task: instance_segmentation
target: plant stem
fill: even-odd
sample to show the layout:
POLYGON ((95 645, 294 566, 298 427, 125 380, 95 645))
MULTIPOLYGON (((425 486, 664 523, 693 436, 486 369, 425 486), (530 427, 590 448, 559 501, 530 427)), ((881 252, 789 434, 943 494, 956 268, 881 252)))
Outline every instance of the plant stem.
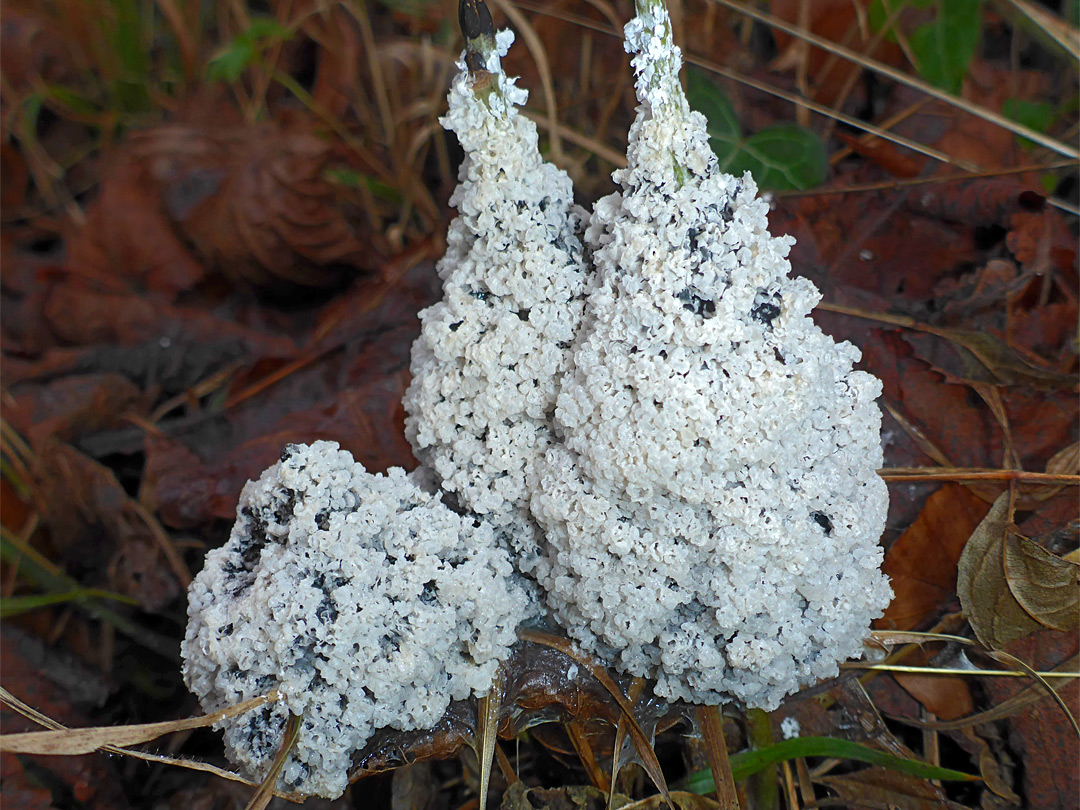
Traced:
MULTIPOLYGON (((778 773, 777 766, 773 764, 750 776, 748 780, 748 797, 750 810, 777 810, 779 806, 778 773)), ((770 747, 774 742, 770 714, 760 709, 748 709, 746 715, 746 727, 749 745, 752 750, 770 747)))

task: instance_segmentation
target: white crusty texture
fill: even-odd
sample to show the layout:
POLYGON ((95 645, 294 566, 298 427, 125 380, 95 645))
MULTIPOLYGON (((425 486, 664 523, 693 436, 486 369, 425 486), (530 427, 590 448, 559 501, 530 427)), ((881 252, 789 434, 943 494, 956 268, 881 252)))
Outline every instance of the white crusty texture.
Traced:
POLYGON ((281 788, 333 798, 345 791, 351 753, 361 748, 375 729, 389 727, 407 730, 431 727, 441 718, 451 700, 487 693, 500 660, 506 657, 527 606, 526 595, 515 582, 507 553, 497 545, 490 527, 459 516, 421 489, 399 468, 373 476, 334 442, 287 446, 280 461, 244 488, 229 543, 211 552, 189 591, 189 623, 182 649, 185 681, 210 712, 277 689, 283 700, 224 722, 228 755, 254 780, 264 777, 278 749, 289 712, 303 717, 299 739, 279 779, 281 788))
POLYGON ((875 472, 882 462, 877 379, 852 369, 858 350, 825 336, 807 316, 820 295, 808 280, 788 278, 790 240, 767 233, 767 208, 748 173, 741 180, 721 172, 708 144, 705 119, 689 110, 676 79, 680 57, 661 3, 647 10, 627 26, 641 105, 630 133, 627 168, 614 174, 621 190, 597 203, 585 238, 597 265, 571 370, 562 380, 555 420, 565 442, 547 449, 532 506, 552 548, 538 575, 554 614, 583 648, 614 656, 627 673, 655 676, 659 696, 713 704, 734 695, 751 705, 772 708, 799 686, 837 673, 837 662, 859 653, 868 626, 891 598, 877 543, 887 514, 887 491, 875 472))
POLYGON ((552 442, 550 416, 554 409, 555 382, 568 364, 568 350, 580 320, 584 274, 580 233, 585 212, 574 205, 572 186, 566 174, 540 158, 535 125, 516 110, 527 95, 503 74, 498 61, 514 38, 509 31, 499 32, 496 51, 487 58, 487 74, 471 77, 462 60, 449 96, 450 111, 441 123, 456 133, 465 153, 452 203, 460 212, 449 229, 447 253, 437 267, 444 284, 444 299, 421 313, 422 333, 412 348, 412 383, 405 396, 406 433, 419 460, 433 471, 436 481, 462 509, 483 516, 516 552, 518 567, 527 573, 537 560, 537 530, 528 510, 536 460, 552 442))

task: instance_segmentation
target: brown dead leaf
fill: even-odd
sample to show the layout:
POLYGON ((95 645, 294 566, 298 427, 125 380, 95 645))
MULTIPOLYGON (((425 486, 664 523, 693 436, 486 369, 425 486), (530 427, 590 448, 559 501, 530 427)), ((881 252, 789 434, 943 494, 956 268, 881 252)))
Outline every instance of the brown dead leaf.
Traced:
MULTIPOLYGON (((49 715, 69 724, 83 724, 88 721, 79 708, 98 705, 108 697, 108 689, 102 677, 62 649, 51 649, 35 637, 5 621, 0 638, 0 659, 3 663, 3 679, 4 687, 49 715)), ((79 807, 89 810, 121 810, 129 806, 123 792, 121 778, 114 763, 102 757, 50 758, 0 753, 0 779, 3 810, 35 810, 52 807, 52 791, 41 786, 66 788, 79 807)), ((5 733, 35 730, 38 726, 0 702, 0 715, 5 733)))
POLYGON ((1010 591, 1022 608, 1037 621, 1051 629, 1062 631, 1076 631, 1080 624, 1080 565, 1062 559, 1026 537, 1014 531, 1008 531, 1004 545, 1004 572, 1010 591))
MULTIPOLYGON (((1074 808, 1080 791, 1080 740, 1063 715, 1060 707, 1049 700, 1037 700, 1028 708, 1006 719, 1006 737, 1010 750, 1023 765, 1021 794, 1031 810, 1046 808, 1074 808)), ((1008 651, 1039 671, 1063 668, 1076 672, 1074 657, 1071 666, 1060 666, 1077 654, 1080 638, 1077 633, 1065 633, 1043 630, 1011 644, 1008 651)), ((989 704, 996 706, 1012 697, 1036 690, 1036 695, 1046 695, 1041 685, 1033 685, 1028 679, 1012 678, 988 678, 985 684, 989 704)), ((1068 679, 1057 691, 1074 714, 1080 713, 1080 679, 1068 679)))
POLYGON ((89 209, 87 226, 77 233, 71 245, 71 265, 88 275, 120 274, 171 297, 197 284, 209 270, 219 271, 238 284, 257 288, 324 287, 362 271, 376 269, 387 248, 376 233, 359 239, 351 224, 355 204, 327 174, 336 166, 330 143, 316 135, 312 124, 298 119, 295 123, 232 127, 172 123, 134 133, 111 157, 98 201, 89 209))
MULTIPOLYGON (((849 0, 820 0, 805 5, 797 0, 771 0, 768 7, 771 13, 789 23, 802 24, 800 9, 808 8, 807 26, 814 34, 834 42, 842 42, 852 49, 892 65, 901 65, 904 56, 897 44, 884 37, 873 37, 871 32, 859 24, 860 9, 849 0)), ((812 83, 811 97, 825 104, 834 104, 852 77, 861 72, 863 67, 837 59, 825 50, 816 46, 805 47, 806 71, 812 83)), ((799 41, 783 31, 775 28, 772 33, 782 53, 796 47, 799 41)))
POLYGON ((1020 211, 1012 215, 1006 241, 1007 245, 1021 264, 1044 273, 1052 268, 1061 268, 1067 272, 1075 266, 1077 250, 1076 240, 1062 214, 1050 208, 1038 211, 1020 211))
POLYGON ((1074 442, 1057 453, 1047 462, 1046 469, 1047 474, 1063 475, 1080 473, 1080 442, 1074 442))
MULTIPOLYGON (((969 714, 974 710, 974 703, 968 683, 964 678, 933 675, 917 675, 897 672, 893 674, 897 683, 937 717, 945 721, 959 718, 969 714)), ((912 666, 929 665, 929 660, 919 660, 923 657, 914 653, 905 658, 905 663, 912 666)))
POLYGON ((148 407, 148 398, 127 378, 118 374, 75 374, 47 381, 42 385, 16 387, 12 392, 12 407, 4 412, 14 428, 28 438, 31 444, 37 444, 51 437, 64 441, 70 441, 86 433, 123 426, 128 415, 145 415, 148 407))
MULTIPOLYGON (((536 787, 530 788, 520 781, 508 787, 500 806, 500 810, 605 810, 608 806, 606 793, 592 786, 573 786, 550 789, 536 787)), ((630 799, 622 794, 615 794, 611 806, 615 810, 619 810, 630 804, 630 799)))
POLYGON ((853 802, 873 802, 877 806, 907 810, 939 810, 947 797, 942 788, 924 779, 875 766, 841 776, 824 776, 814 780, 835 791, 842 799, 853 802))
POLYGON ((189 578, 182 560, 156 521, 127 494, 112 471, 68 445, 50 439, 38 449, 34 472, 36 505, 59 557, 69 569, 81 572, 80 581, 87 585, 104 585, 137 600, 144 609, 151 611, 162 608, 179 595, 189 578))
POLYGON ((890 576, 894 597, 883 618, 876 623, 876 627, 903 630, 915 628, 928 618, 937 614, 940 606, 955 593, 957 564, 968 538, 986 514, 988 508, 980 499, 959 484, 948 484, 931 495, 916 520, 890 547, 883 566, 884 572, 890 576))
POLYGON ((965 547, 958 564, 957 592, 964 610, 978 639, 987 647, 998 649, 1043 627, 1018 602, 1011 591, 1005 574, 1004 551, 1012 517, 1009 513, 1009 494, 1005 491, 994 503, 989 512, 972 534, 965 547))

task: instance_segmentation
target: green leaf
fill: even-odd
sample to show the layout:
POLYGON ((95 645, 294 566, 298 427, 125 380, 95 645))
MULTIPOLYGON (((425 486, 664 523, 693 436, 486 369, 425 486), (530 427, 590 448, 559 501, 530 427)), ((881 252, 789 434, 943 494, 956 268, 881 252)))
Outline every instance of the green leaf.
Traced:
POLYGON ((269 43, 291 39, 292 32, 272 18, 264 17, 255 17, 245 31, 236 36, 226 47, 209 60, 207 68, 207 76, 210 81, 222 81, 231 82, 239 79, 245 68, 253 64, 269 43))
POLYGON ((700 70, 692 69, 687 72, 688 85, 687 98, 690 106, 705 115, 708 121, 707 131, 711 138, 729 142, 737 142, 741 134, 741 128, 733 106, 721 87, 700 70))
POLYGON ((919 73, 929 82, 952 93, 958 93, 975 51, 980 32, 981 0, 948 0, 939 3, 936 20, 921 26, 911 33, 909 42, 918 64, 919 73))
POLYGON ((824 145, 817 134, 805 128, 795 125, 783 125, 766 129, 747 139, 742 144, 742 148, 731 163, 731 171, 737 174, 749 169, 760 187, 772 189, 807 189, 818 185, 825 179, 827 167, 827 157, 824 145))
POLYGON ((827 157, 824 145, 817 133, 796 125, 780 125, 763 130, 745 139, 733 106, 721 88, 697 71, 691 70, 688 74, 688 102, 692 108, 704 114, 708 121, 707 131, 710 137, 710 144, 718 159, 720 170, 735 174, 750 171, 761 189, 806 189, 820 184, 826 176, 827 157))
POLYGON ((224 50, 209 60, 207 70, 207 76, 210 81, 219 81, 230 82, 238 80, 244 71, 254 60, 256 52, 254 47, 249 43, 237 39, 224 50))
MULTIPOLYGON (((1017 98, 1009 98, 1003 103, 1002 112, 1006 117, 1039 132, 1046 132, 1052 124, 1055 117, 1054 108, 1047 102, 1034 102, 1017 98)), ((1036 145, 1027 138, 1017 136, 1018 142, 1024 149, 1031 149, 1036 145)))
MULTIPOLYGON (((977 781, 979 777, 971 774, 930 765, 920 761, 897 757, 858 743, 836 738, 811 736, 786 740, 758 750, 740 752, 732 755, 730 761, 734 780, 740 781, 770 765, 783 761, 803 757, 828 757, 857 760, 926 779, 936 779, 952 781, 977 781)), ((715 790, 711 770, 707 769, 692 774, 675 787, 699 794, 707 794, 715 790)))

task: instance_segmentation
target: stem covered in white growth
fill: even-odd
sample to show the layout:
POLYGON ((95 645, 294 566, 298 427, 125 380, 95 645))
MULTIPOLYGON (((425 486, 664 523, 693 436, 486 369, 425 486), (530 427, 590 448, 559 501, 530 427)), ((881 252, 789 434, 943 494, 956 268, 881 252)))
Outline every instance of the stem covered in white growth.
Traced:
POLYGON ((461 61, 449 97, 450 109, 442 124, 457 134, 465 154, 451 203, 460 212, 449 229, 447 253, 437 266, 444 283, 444 300, 421 313, 422 333, 412 349, 413 381, 405 397, 407 435, 417 455, 457 507, 487 518, 504 542, 516 551, 520 570, 530 572, 539 558, 539 538, 528 508, 536 460, 552 442, 550 417, 554 409, 555 386, 569 359, 566 351, 579 325, 585 276, 580 233, 586 213, 574 204, 570 178, 540 156, 535 125, 517 111, 527 96, 503 72, 499 61, 514 38, 508 30, 489 37, 485 32, 469 37, 470 49, 461 61))
POLYGON ((859 352, 848 344, 836 345, 806 317, 820 296, 809 281, 788 278, 790 239, 769 235, 766 209, 749 174, 739 179, 721 172, 708 144, 705 118, 689 110, 676 77, 681 61, 662 2, 638 2, 639 15, 625 27, 640 105, 630 133, 626 168, 614 174, 621 190, 597 202, 585 237, 596 267, 571 368, 562 379, 555 417, 562 442, 546 451, 532 505, 550 545, 540 582, 557 617, 582 646, 616 657, 625 672, 656 677, 659 696, 715 703, 734 695, 752 705, 772 706, 800 685, 835 673, 838 661, 858 652, 866 626, 886 605, 890 591, 878 568, 888 493, 875 472, 881 461, 876 379, 850 369, 859 352))

